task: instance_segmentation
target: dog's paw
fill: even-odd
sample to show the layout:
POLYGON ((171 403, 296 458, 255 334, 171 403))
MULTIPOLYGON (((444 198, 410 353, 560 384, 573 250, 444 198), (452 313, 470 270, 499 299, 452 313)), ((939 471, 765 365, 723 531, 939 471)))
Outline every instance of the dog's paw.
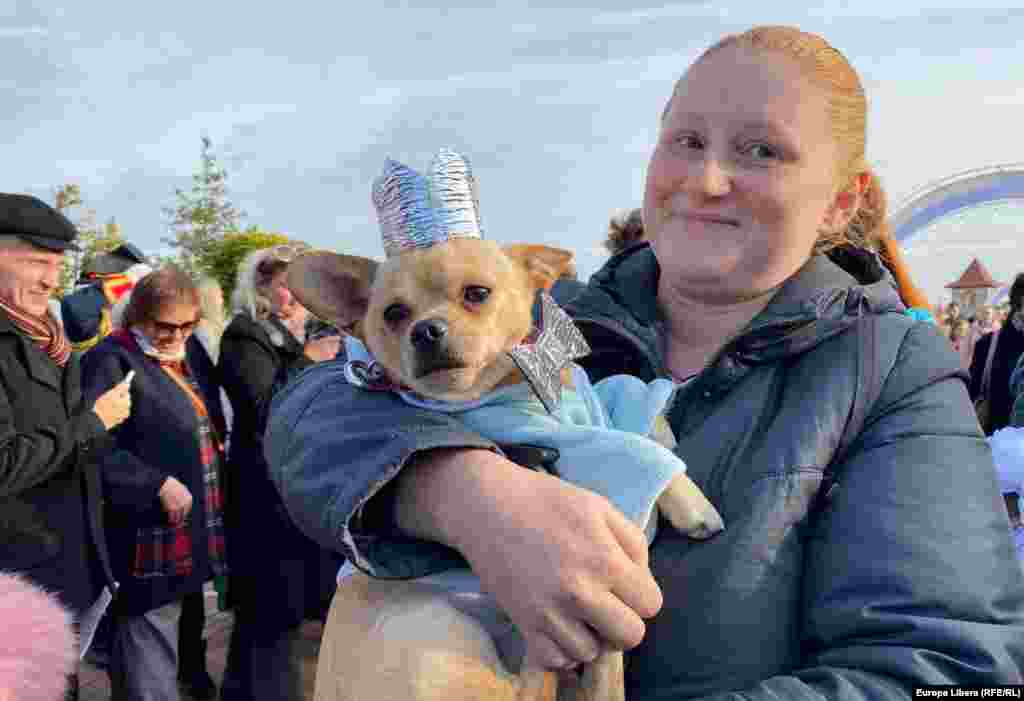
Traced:
POLYGON ((661 513, 673 526, 693 539, 705 540, 725 529, 724 519, 696 485, 683 473, 674 479, 658 500, 657 505, 661 513))

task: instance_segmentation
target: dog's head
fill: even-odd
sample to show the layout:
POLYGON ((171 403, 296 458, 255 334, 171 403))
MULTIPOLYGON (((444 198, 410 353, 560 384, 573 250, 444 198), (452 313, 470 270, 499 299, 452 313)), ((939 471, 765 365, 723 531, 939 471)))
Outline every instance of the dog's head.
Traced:
POLYGON ((382 262, 359 257, 322 252, 307 253, 288 266, 288 285, 299 302, 318 316, 347 329, 361 339, 394 381, 401 383, 422 396, 449 401, 476 399, 517 371, 508 351, 528 337, 533 327, 532 307, 538 290, 546 289, 571 268, 573 256, 569 251, 540 245, 512 245, 503 247, 488 239, 455 239, 423 249, 411 249, 382 262))

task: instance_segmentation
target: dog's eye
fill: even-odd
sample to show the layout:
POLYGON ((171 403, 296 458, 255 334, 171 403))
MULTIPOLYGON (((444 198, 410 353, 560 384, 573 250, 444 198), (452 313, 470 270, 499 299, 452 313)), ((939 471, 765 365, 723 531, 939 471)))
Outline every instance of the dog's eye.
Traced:
POLYGON ((403 304, 396 303, 389 306, 384 310, 383 315, 384 321, 393 325, 400 323, 409 317, 409 308, 403 304))
POLYGON ((474 304, 482 304, 486 302, 489 297, 491 290, 485 287, 479 286, 470 286, 464 289, 464 299, 467 303, 474 304))

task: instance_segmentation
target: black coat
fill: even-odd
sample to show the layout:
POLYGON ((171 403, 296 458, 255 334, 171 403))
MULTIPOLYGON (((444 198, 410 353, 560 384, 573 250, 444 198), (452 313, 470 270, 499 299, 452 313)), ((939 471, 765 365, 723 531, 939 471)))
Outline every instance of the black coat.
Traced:
MULTIPOLYGON (((115 573, 121 585, 118 595, 118 610, 128 615, 139 615, 199 590, 211 576, 208 554, 204 473, 197 436, 198 422, 191 400, 157 362, 138 351, 125 347, 115 336, 109 336, 83 356, 83 383, 87 397, 96 397, 123 380, 129 371, 136 370, 131 392, 132 406, 131 417, 113 431, 117 448, 106 455, 102 462, 102 472, 108 503, 106 514, 108 543, 115 573), (167 524, 167 518, 157 494, 166 478, 173 476, 184 484, 194 496, 190 518, 193 554, 193 570, 190 575, 137 578, 130 575, 137 529, 167 524)), ((204 379, 188 354, 185 361, 203 391, 205 403, 215 428, 220 414, 219 394, 207 395, 210 377, 204 379)))
POLYGON ((113 582, 103 534, 100 475, 89 454, 101 455, 112 443, 100 419, 91 411, 92 401, 83 401, 80 360, 73 355, 62 369, 16 328, 5 313, 0 312, 0 570, 25 573, 31 580, 60 596, 61 600, 75 612, 81 612, 95 600, 104 584, 113 582))
MULTIPOLYGON (((1008 425, 1014 399, 1010 393, 1009 382, 1010 376, 1024 351, 1024 335, 1008 320, 1000 331, 992 364, 989 394, 992 432, 1008 425)), ((974 347, 970 370, 970 395, 972 399, 977 399, 981 392, 982 379, 993 335, 989 333, 980 338, 974 347)))
POLYGON ((231 322, 222 336, 218 368, 219 379, 228 396, 234 414, 228 463, 227 492, 228 535, 231 572, 231 601, 237 607, 259 614, 260 624, 269 630, 284 630, 299 624, 304 618, 317 614, 332 591, 340 557, 323 550, 297 530, 284 508, 279 494, 270 479, 263 448, 267 409, 276 388, 290 377, 313 363, 304 353, 304 347, 280 325, 284 345, 275 346, 265 328, 245 314, 238 314, 231 322))

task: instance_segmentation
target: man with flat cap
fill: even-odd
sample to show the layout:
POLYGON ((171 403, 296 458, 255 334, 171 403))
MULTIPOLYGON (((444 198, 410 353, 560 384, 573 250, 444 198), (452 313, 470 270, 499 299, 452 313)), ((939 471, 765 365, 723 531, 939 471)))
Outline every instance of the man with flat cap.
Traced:
POLYGON ((152 270, 141 251, 131 243, 124 243, 108 253, 97 254, 83 266, 75 292, 65 295, 61 303, 61 314, 65 331, 75 352, 86 352, 112 331, 111 311, 114 305, 134 287, 135 283, 152 270))
MULTIPOLYGON (((48 302, 58 287, 59 273, 65 250, 77 250, 75 228, 64 216, 40 200, 29 195, 0 193, 0 570, 18 573, 55 594, 78 620, 98 599, 104 586, 114 587, 102 529, 100 477, 90 455, 110 448, 107 432, 125 420, 130 412, 129 383, 117 385, 88 407, 82 399, 79 364, 61 327, 50 313, 48 302)), ((69 698, 77 698, 77 676, 69 682, 69 698)))

